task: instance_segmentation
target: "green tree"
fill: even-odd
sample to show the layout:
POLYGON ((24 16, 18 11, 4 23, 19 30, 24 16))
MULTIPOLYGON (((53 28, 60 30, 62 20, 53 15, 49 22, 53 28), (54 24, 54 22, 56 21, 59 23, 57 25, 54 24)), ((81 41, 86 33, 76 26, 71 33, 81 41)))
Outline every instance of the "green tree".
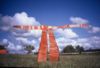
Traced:
POLYGON ((62 52, 64 53, 68 53, 75 52, 75 50, 73 46, 71 45, 69 45, 65 47, 62 52))
POLYGON ((30 45, 26 46, 25 50, 29 51, 28 52, 29 55, 32 51, 32 50, 36 49, 33 47, 35 46, 30 45))
POLYGON ((84 48, 78 45, 76 47, 76 51, 79 52, 80 55, 84 50, 84 48))

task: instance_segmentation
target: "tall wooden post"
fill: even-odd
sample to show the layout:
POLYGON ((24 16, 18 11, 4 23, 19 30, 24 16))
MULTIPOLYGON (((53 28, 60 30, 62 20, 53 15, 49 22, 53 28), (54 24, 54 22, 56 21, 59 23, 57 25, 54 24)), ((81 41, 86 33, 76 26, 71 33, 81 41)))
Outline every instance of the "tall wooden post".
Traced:
POLYGON ((49 49, 50 53, 49 51, 50 55, 49 53, 49 58, 51 62, 54 62, 59 60, 59 50, 55 39, 54 34, 52 30, 47 31, 49 32, 49 36, 50 46, 50 51, 49 49))
POLYGON ((47 32, 43 30, 42 33, 40 45, 38 53, 38 62, 46 62, 47 56, 47 32))

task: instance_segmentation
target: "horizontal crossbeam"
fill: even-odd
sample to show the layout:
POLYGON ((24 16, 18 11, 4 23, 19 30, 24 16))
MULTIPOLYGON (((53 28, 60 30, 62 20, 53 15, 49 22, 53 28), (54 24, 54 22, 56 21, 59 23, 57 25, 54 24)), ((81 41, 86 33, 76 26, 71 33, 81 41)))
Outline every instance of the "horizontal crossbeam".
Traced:
POLYGON ((60 26, 44 26, 46 25, 37 26, 25 25, 17 25, 13 26, 14 28, 26 30, 47 30, 52 29, 52 30, 60 28, 64 29, 67 28, 86 28, 90 25, 86 24, 66 24, 68 25, 60 26))

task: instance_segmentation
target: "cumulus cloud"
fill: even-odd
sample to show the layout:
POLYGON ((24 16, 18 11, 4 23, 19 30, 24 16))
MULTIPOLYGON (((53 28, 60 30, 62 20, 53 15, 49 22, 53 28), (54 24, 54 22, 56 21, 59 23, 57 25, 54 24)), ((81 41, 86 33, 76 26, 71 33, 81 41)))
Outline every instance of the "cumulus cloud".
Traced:
POLYGON ((25 51, 24 48, 22 45, 18 45, 18 44, 15 45, 15 44, 8 40, 8 39, 3 39, 3 41, 2 41, 6 49, 8 50, 9 53, 17 53, 17 54, 23 53, 23 51, 25 51), (20 52, 21 50, 22 52, 20 52), (22 50, 23 50, 23 51, 22 50))
POLYGON ((70 29, 64 29, 64 32, 63 33, 66 38, 71 38, 78 37, 78 35, 70 29))
POLYGON ((25 47, 30 45, 35 46, 33 47, 38 48, 34 50, 32 51, 35 52, 39 50, 36 50, 39 48, 35 47, 38 45, 35 44, 37 44, 36 40, 29 40, 26 38, 19 37, 15 39, 18 40, 16 41, 21 43, 19 44, 17 43, 16 45, 15 43, 10 41, 7 39, 3 39, 2 42, 3 44, 1 45, 4 45, 6 49, 7 49, 9 53, 14 54, 26 54, 27 52, 27 50, 25 50, 25 47))
POLYGON ((70 21, 73 23, 78 24, 88 23, 89 21, 83 18, 79 17, 70 17, 70 21))
POLYGON ((43 31, 39 30, 30 30, 30 31, 22 33, 12 32, 12 34, 18 37, 27 37, 31 36, 32 37, 39 38, 41 36, 41 32, 43 31))
POLYGON ((29 17, 27 13, 25 12, 21 12, 23 13, 16 13, 13 17, 9 16, 4 16, 0 17, 1 18, 0 21, 1 19, 0 28, 1 30, 6 31, 11 30, 12 26, 15 25, 31 25, 35 26, 36 25, 40 25, 40 23, 33 17, 29 17))
POLYGON ((25 12, 21 12, 23 13, 16 13, 12 19, 12 24, 15 25, 39 25, 41 24, 37 21, 36 20, 34 17, 29 17, 27 13, 25 12))
POLYGON ((73 45, 74 47, 75 41, 74 40, 63 37, 58 37, 60 38, 56 38, 56 41, 60 51, 62 51, 64 47, 66 47, 68 45, 73 45))
POLYGON ((82 46, 86 49, 93 48, 91 49, 100 48, 100 37, 98 36, 93 36, 91 37, 85 38, 81 39, 83 38, 77 40, 79 41, 77 42, 81 43, 82 46))
POLYGON ((31 43, 26 39, 28 38, 17 37, 16 40, 21 42, 22 46, 24 44, 25 45, 29 45, 31 43))
POLYGON ((92 49, 100 48, 100 37, 98 36, 92 36, 94 37, 81 38, 74 39, 68 38, 70 39, 63 37, 56 38, 56 40, 60 50, 62 51, 64 47, 66 47, 68 45, 73 45, 71 46, 76 47, 78 45, 84 47, 85 51, 86 50, 91 48, 92 49))
POLYGON ((7 39, 3 39, 3 43, 6 44, 8 43, 8 40, 7 39))
POLYGON ((68 45, 73 45, 75 48, 76 42, 75 40, 72 40, 79 37, 78 34, 77 34, 71 29, 60 29, 62 28, 55 30, 54 32, 56 37, 56 41, 59 48, 59 51, 62 51, 63 48, 68 45))
POLYGON ((98 27, 92 26, 90 30, 87 32, 92 33, 96 33, 100 32, 100 27, 98 27))
POLYGON ((33 17, 27 16, 29 15, 25 12, 20 12, 22 13, 17 13, 13 16, 0 16, 0 30, 5 31, 10 31, 10 32, 12 35, 11 36, 13 40, 15 38, 16 38, 15 41, 10 41, 7 39, 3 39, 3 41, 1 42, 5 43, 3 44, 8 46, 5 46, 10 53, 26 53, 26 50, 24 50, 25 45, 33 45, 34 47, 34 44, 36 49, 36 45, 38 48, 37 44, 38 46, 37 42, 39 42, 33 39, 29 40, 29 37, 33 37, 34 39, 34 37, 38 39, 38 37, 39 39, 41 35, 41 31, 39 30, 29 30, 31 31, 17 30, 12 28, 13 25, 29 25, 38 26, 41 24, 33 17), (18 43, 16 43, 17 40, 18 43), (13 37, 12 36, 16 36, 14 37, 13 37))
POLYGON ((33 45, 33 47, 36 43, 36 41, 34 40, 28 40, 27 38, 19 37, 17 38, 16 39, 16 40, 21 42, 22 45, 33 45))
POLYGON ((13 51, 11 50, 16 51, 18 51, 23 49, 24 48, 20 45, 16 45, 16 47, 13 43, 9 42, 9 44, 7 48, 9 51, 13 51))
POLYGON ((80 43, 84 43, 88 42, 88 39, 86 38, 81 38, 77 39, 77 42, 80 43))
POLYGON ((23 47, 29 46, 30 45, 35 47, 36 48, 32 51, 34 52, 38 51, 39 45, 39 43, 40 41, 32 39, 33 40, 28 40, 27 38, 19 37, 15 39, 20 42, 23 47))
POLYGON ((92 36, 94 37, 90 37, 89 42, 91 45, 91 47, 95 49, 96 48, 100 48, 100 37, 98 36, 92 36))
MULTIPOLYGON (((18 30, 13 30, 12 27, 14 25, 27 25, 40 26, 41 24, 33 17, 27 16, 29 15, 25 12, 21 12, 23 13, 17 13, 13 16, 1 16, 0 19, 0 30, 6 31, 10 31, 11 29, 12 36, 13 36, 14 34, 15 38, 14 42, 10 41, 7 39, 3 39, 3 41, 2 42, 8 46, 5 46, 10 53, 13 53, 24 54, 28 52, 25 50, 24 49, 26 45, 31 45, 35 46, 35 50, 33 50, 33 52, 37 52, 39 47, 39 45, 41 38, 41 30, 32 30, 28 31, 18 30), (15 41, 17 41, 17 44, 15 44, 15 41), (32 38, 31 40, 29 39, 32 38), (36 39, 33 39, 34 38, 36 39)), ((59 47, 60 52, 65 46, 69 45, 73 45, 75 47, 77 45, 83 46, 86 49, 93 48, 97 48, 99 47, 100 49, 99 43, 100 45, 100 37, 95 36, 93 37, 84 38, 80 38, 78 34, 71 29, 57 29, 53 32, 55 33, 56 41, 59 47)), ((88 23, 89 21, 83 18, 79 17, 71 17, 70 20, 72 23, 77 24, 88 23)), ((91 30, 90 32, 95 33, 100 32, 100 28, 98 27, 93 27, 92 25, 91 30)), ((14 39, 14 37, 10 37, 13 39, 14 39)))
POLYGON ((64 37, 69 38, 77 38, 79 36, 71 29, 59 29, 55 30, 55 33, 64 37))

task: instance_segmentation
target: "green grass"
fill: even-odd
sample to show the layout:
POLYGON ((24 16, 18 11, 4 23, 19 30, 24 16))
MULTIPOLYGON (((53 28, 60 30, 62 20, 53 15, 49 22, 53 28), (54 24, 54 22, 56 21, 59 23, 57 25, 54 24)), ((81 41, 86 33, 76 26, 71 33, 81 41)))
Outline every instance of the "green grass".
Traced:
POLYGON ((10 55, 0 55, 0 68, 1 66, 4 67, 2 66, 7 67, 26 67, 41 68, 100 68, 100 55, 64 55, 60 56, 60 61, 54 63, 50 63, 50 61, 48 61, 45 63, 37 63, 37 56, 35 55, 12 55, 8 54, 10 55))

